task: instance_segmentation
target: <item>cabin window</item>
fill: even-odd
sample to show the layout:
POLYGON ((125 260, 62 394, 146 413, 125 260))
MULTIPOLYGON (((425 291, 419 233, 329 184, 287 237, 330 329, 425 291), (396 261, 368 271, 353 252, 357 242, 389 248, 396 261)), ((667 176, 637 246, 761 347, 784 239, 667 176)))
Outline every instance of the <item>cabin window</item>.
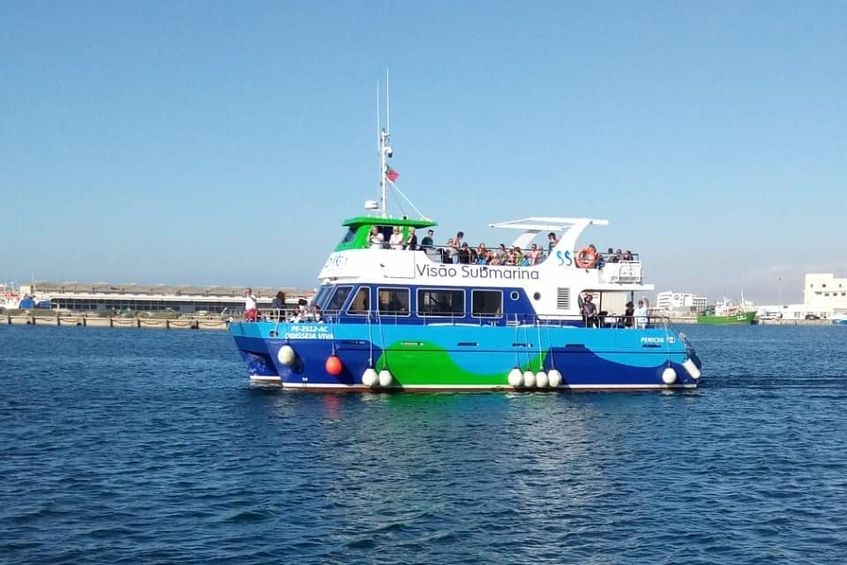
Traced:
POLYGON ((330 300, 327 306, 323 310, 330 312, 338 312, 343 306, 352 289, 352 286, 341 286, 336 288, 335 293, 330 300))
POLYGON ((349 314, 356 315, 364 315, 368 313, 370 309, 370 287, 364 287, 359 288, 347 310, 349 314))
POLYGON ((314 304, 322 310, 326 310, 325 303, 329 297, 332 293, 334 287, 330 286, 321 286, 318 292, 314 299, 314 304))
POLYGON ((483 290, 472 290, 473 317, 498 317, 502 315, 502 306, 503 296, 501 291, 483 290))
POLYGON ((417 307, 418 315, 423 316, 463 316, 465 312, 464 301, 464 291, 460 290, 449 290, 419 289, 417 296, 417 307))
POLYGON ((380 288, 378 291, 378 311, 380 314, 401 316, 408 316, 410 312, 409 303, 410 294, 408 288, 380 288))
POLYGON ((570 307, 570 288, 557 288, 557 309, 564 310, 568 310, 570 307))
POLYGON ((344 244, 350 243, 354 241, 356 236, 357 231, 354 227, 350 227, 343 237, 342 242, 344 244))

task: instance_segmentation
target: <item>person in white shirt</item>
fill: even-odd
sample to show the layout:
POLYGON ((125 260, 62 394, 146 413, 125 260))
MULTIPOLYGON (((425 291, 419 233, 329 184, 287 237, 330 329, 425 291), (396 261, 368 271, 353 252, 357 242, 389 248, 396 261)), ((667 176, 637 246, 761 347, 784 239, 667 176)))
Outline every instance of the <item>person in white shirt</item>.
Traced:
POLYGON ((245 291, 245 320, 254 322, 258 320, 258 309, 257 298, 253 294, 252 288, 248 287, 245 291))
POLYGON ((380 249, 383 247, 384 239, 383 235, 377 226, 373 226, 370 231, 369 238, 370 247, 373 249, 380 249))
POLYGON ((647 314, 648 309, 646 303, 644 299, 639 299, 636 307, 634 311, 635 320, 636 328, 643 329, 647 327, 647 323, 648 319, 647 314))
POLYGON ((389 239, 389 246, 393 249, 398 250, 402 250, 404 246, 404 242, 403 237, 401 230, 399 226, 394 226, 392 234, 389 239))

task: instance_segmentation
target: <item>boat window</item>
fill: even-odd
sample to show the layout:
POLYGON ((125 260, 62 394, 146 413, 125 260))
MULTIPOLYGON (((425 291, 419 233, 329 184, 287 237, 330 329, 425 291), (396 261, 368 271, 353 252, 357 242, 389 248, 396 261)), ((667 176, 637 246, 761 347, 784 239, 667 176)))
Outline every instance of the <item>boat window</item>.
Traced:
POLYGON ((352 286, 341 286, 336 288, 335 294, 334 294, 326 307, 321 309, 330 312, 336 312, 340 310, 344 304, 352 289, 352 286))
POLYGON ((418 315, 425 316, 463 316, 465 311, 464 302, 464 291, 456 290, 418 289, 417 300, 417 307, 418 315))
POLYGON ((378 311, 381 314, 400 315, 404 316, 409 315, 409 290, 406 288, 380 288, 378 291, 378 311))
POLYGON ((331 294, 334 288, 333 286, 321 286, 313 301, 316 306, 322 310, 325 310, 325 303, 331 294))
POLYGON ((478 317, 498 317, 502 315, 502 292, 494 290, 473 290, 472 294, 473 316, 478 317))
POLYGON ((353 227, 350 227, 343 237, 342 242, 345 244, 353 242, 355 239, 357 230, 353 227))
POLYGON ((367 314, 370 309, 370 287, 365 286, 359 288, 347 310, 349 314, 358 315, 362 315, 367 314))

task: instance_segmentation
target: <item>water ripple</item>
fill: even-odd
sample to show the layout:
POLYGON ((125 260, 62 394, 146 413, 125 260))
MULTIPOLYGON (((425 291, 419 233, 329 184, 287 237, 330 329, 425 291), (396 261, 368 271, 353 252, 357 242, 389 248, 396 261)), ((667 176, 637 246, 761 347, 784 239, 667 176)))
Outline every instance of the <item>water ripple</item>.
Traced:
POLYGON ((246 385, 243 366, 225 333, 0 326, 0 477, 0 561, 60 563, 264 563, 270 561, 332 563, 706 563, 839 562, 847 547, 847 440, 845 328, 693 328, 686 330, 706 364, 702 390, 687 394, 558 394, 305 395, 246 385))

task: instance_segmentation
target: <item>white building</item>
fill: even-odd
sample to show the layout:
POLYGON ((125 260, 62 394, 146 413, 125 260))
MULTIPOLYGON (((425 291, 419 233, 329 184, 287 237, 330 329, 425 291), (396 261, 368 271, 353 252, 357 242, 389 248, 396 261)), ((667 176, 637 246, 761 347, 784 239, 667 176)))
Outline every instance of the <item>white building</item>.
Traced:
POLYGON ((671 291, 664 291, 657 294, 656 301, 656 310, 671 312, 684 310, 698 312, 705 310, 707 303, 707 298, 690 293, 683 293, 671 291))
POLYGON ((830 318, 833 314, 842 314, 847 313, 847 278, 837 278, 833 274, 807 273, 805 277, 804 294, 804 306, 808 312, 830 318))

